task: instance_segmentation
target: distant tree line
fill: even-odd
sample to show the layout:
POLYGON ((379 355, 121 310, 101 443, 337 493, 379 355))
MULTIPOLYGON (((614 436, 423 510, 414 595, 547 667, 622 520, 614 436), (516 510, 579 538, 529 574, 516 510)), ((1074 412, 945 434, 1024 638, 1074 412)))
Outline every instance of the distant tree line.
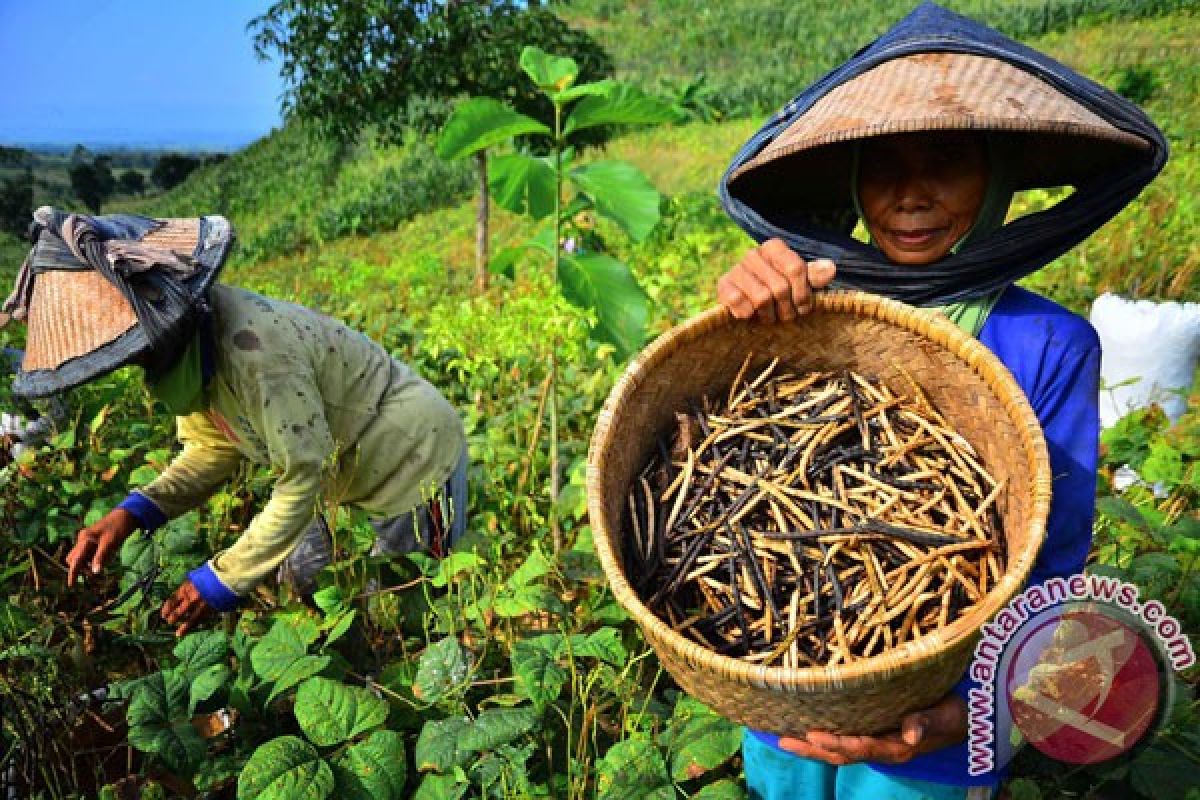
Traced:
MULTIPOLYGON (((197 168, 224 161, 226 154, 191 155, 182 153, 165 153, 157 156, 144 152, 126 150, 115 153, 93 154, 83 145, 75 145, 64 167, 73 199, 93 213, 99 213, 105 203, 116 195, 135 196, 143 194, 152 185, 164 191, 180 184, 197 168), (125 168, 118 171, 117 163, 125 168), (145 170, 149 166, 148 181, 145 170)), ((39 204, 35 199, 35 190, 46 183, 36 177, 40 166, 44 171, 46 157, 23 148, 0 146, 0 230, 23 237, 29 225, 33 209, 39 204)), ((61 164, 61 156, 54 156, 51 161, 61 164)))

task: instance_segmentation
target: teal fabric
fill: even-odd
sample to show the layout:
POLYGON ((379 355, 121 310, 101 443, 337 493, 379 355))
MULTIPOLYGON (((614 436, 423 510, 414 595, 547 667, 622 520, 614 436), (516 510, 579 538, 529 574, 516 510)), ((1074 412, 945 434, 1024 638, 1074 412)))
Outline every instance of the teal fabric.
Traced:
POLYGON ((878 773, 864 763, 839 767, 785 752, 763 742, 748 732, 743 733, 743 753, 745 773, 750 800, 965 800, 969 787, 933 783, 878 773))

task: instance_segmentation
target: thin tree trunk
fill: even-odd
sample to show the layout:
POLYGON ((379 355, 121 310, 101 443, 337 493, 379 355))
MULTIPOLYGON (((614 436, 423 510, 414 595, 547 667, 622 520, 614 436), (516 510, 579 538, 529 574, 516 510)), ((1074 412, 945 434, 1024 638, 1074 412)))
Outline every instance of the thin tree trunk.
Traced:
POLYGON ((485 292, 488 286, 488 260, 489 214, 487 159, 486 150, 481 150, 475 155, 478 167, 479 185, 479 194, 476 225, 476 264, 475 287, 478 292, 485 292))

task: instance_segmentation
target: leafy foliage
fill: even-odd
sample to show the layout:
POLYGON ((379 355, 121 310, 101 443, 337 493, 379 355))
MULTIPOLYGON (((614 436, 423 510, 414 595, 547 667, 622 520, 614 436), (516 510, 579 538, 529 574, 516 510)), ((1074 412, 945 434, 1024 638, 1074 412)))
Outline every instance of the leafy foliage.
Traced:
MULTIPOLYGON (((131 758, 142 796, 166 796, 165 780, 210 796, 402 798, 645 797, 742 798, 737 728, 677 691, 605 585, 587 528, 582 479, 588 436, 621 366, 613 346, 592 335, 599 317, 565 299, 556 274, 529 266, 555 252, 553 236, 538 231, 554 213, 545 175, 555 160, 543 141, 516 142, 492 192, 517 214, 497 217, 496 238, 519 248, 511 276, 477 297, 465 293, 472 216, 463 167, 442 162, 419 136, 389 146, 370 135, 344 147, 313 137, 299 121, 221 164, 203 166, 169 194, 138 201, 138 210, 171 215, 223 210, 238 226, 244 246, 227 273, 231 281, 320 308, 368 333, 440 388, 462 413, 471 449, 473 510, 466 542, 449 558, 372 559, 370 527, 356 513, 333 513, 338 562, 322 574, 312 608, 275 586, 262 586, 244 610, 178 642, 162 625, 156 609, 186 571, 243 531, 271 487, 270 475, 246 470, 199 510, 151 536, 130 539, 110 573, 67 588, 58 565, 76 530, 163 469, 175 446, 172 423, 148 403, 135 370, 121 371, 71 393, 71 415, 52 440, 0 469, 0 753, 14 752, 47 797, 120 796, 86 781, 123 779, 131 758), (58 719, 82 719, 71 699, 110 680, 113 706, 93 708, 116 728, 113 763, 91 762, 58 719), (557 460, 551 459, 551 403, 557 403, 557 460), (549 530, 556 519, 564 530, 558 549, 549 530)), ((635 164, 662 193, 655 223, 639 241, 614 213, 601 213, 596 184, 564 199, 563 242, 624 264, 646 296, 643 332, 658 332, 711 304, 715 278, 748 244, 712 198, 711 184, 754 123, 735 121, 636 131, 612 142, 604 154, 562 150, 564 181, 605 158, 635 164)), ((1038 277, 1042 289, 1082 310, 1100 285, 1167 298, 1192 292, 1194 151, 1186 142, 1193 117, 1196 67, 1178 44, 1195 35, 1195 15, 1187 13, 1125 25, 1099 26, 1033 43, 1116 86, 1127 63, 1151 63, 1160 82, 1147 101, 1172 138, 1173 160, 1161 182, 1090 242, 1038 277)), ((1131 416, 1105 435, 1091 569, 1131 579, 1193 632, 1199 629, 1196 398, 1187 417, 1171 428, 1155 411, 1131 416), (1142 480, 1117 489, 1116 471, 1127 463, 1142 480)), ((1169 723, 1148 749, 1123 763, 1068 771, 1025 750, 1014 766, 1013 796, 1185 797, 1200 745, 1194 670, 1183 675, 1169 723)), ((708 58, 711 78, 685 91, 694 119, 720 117, 718 60, 708 58)), ((571 115, 592 97, 612 97, 614 81, 552 89, 571 115)), ((18 265, 26 245, 0 234, 3 263, 18 265)), ((551 87, 564 76, 549 59, 537 71, 551 87)), ((0 344, 20 346, 21 328, 0 330, 0 344)))

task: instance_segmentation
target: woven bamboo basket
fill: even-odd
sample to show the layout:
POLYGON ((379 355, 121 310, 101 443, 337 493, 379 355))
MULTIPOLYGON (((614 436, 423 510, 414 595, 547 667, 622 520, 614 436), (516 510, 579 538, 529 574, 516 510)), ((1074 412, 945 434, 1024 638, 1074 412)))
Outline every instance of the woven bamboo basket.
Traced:
POLYGON ((938 314, 859 292, 818 293, 815 312, 791 323, 774 324, 736 321, 725 309, 712 309, 662 335, 631 363, 607 399, 591 441, 587 475, 588 508, 597 552, 617 600, 635 618, 666 669, 684 690, 733 721, 777 734, 799 734, 811 728, 851 734, 872 734, 897 728, 903 715, 941 700, 966 671, 982 627, 1024 587, 1044 536, 1051 495, 1051 473, 1042 431, 1023 393, 1005 367, 986 348, 938 314), (621 549, 624 544, 623 512, 630 482, 649 457, 658 435, 670 429, 676 411, 687 408, 687 401, 726 391, 748 353, 755 354, 751 370, 777 357, 798 371, 849 368, 883 381, 895 392, 910 393, 914 380, 951 425, 971 443, 992 475, 1006 485, 997 503, 1007 550, 1005 574, 980 603, 948 626, 895 649, 850 664, 819 668, 764 667, 719 655, 675 632, 644 605, 625 577, 621 549))

